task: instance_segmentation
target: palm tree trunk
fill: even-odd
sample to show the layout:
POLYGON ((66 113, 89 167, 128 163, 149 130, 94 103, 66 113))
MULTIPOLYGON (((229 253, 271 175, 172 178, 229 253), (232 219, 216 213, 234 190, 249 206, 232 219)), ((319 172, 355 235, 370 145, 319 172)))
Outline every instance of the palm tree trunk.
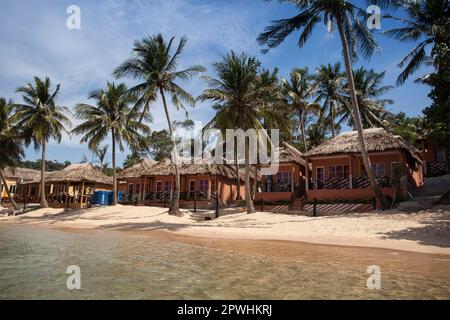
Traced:
POLYGON ((237 193, 236 200, 241 200, 241 192, 240 194, 241 180, 238 159, 237 152, 235 152, 235 163, 237 178, 236 182, 237 188, 237 193))
POLYGON ((172 129, 172 125, 166 100, 163 89, 160 87, 160 92, 163 103, 165 113, 173 146, 173 158, 175 170, 175 193, 174 193, 171 207, 169 211, 169 214, 180 216, 182 215, 179 209, 180 185, 180 176, 178 160, 178 155, 175 137, 173 135, 172 129))
MULTIPOLYGON (((251 187, 250 182, 250 174, 249 153, 249 140, 248 142, 246 138, 244 135, 245 157, 245 197, 247 210, 247 214, 255 213, 257 211, 255 211, 252 199, 251 187)), ((245 123, 245 112, 244 114, 240 113, 240 119, 241 129, 245 132, 246 128, 245 123)))
POLYGON ((389 209, 389 204, 377 184, 371 165, 364 138, 361 118, 359 110, 355 87, 352 68, 350 60, 350 53, 347 39, 342 27, 342 18, 339 14, 337 17, 337 24, 343 49, 343 52, 349 86, 351 95, 353 118, 358 134, 358 139, 362 157, 369 180, 376 197, 383 209, 389 209))
MULTIPOLYGON (((8 185, 5 178, 4 179, 3 171, 0 167, 0 175, 1 181, 5 188, 5 190, 7 194, 8 198, 10 202, 13 206, 15 210, 19 210, 19 208, 17 204, 12 197, 8 187, 8 185)), ((1 191, 1 187, 0 189, 1 191)), ((1 197, 1 193, 0 195, 1 197)))
POLYGON ((305 133, 305 112, 303 109, 300 113, 300 128, 303 141, 304 145, 304 149, 306 153, 308 150, 308 148, 305 133))
POLYGON ((329 104, 331 119, 331 123, 332 135, 333 139, 336 135, 335 120, 335 112, 333 103, 330 100, 329 104))
POLYGON ((46 140, 44 139, 42 143, 42 153, 41 172, 41 179, 40 198, 40 203, 41 207, 45 208, 49 207, 46 199, 45 190, 45 173, 46 153, 46 140))
POLYGON ((115 131, 113 127, 112 132, 112 157, 113 177, 113 206, 116 206, 117 204, 117 189, 116 170, 116 160, 115 155, 116 149, 115 151, 116 146, 115 139, 115 131))

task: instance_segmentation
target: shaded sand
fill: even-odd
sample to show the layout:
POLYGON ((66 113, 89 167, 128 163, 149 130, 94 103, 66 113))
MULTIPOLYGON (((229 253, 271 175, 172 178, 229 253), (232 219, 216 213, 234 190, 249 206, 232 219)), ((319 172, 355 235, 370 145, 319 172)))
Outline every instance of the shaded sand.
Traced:
POLYGON ((307 242, 317 244, 380 248, 423 253, 450 254, 450 206, 442 206, 410 215, 394 211, 378 213, 359 213, 314 217, 269 213, 265 212, 248 215, 244 213, 226 216, 212 221, 197 222, 189 218, 189 211, 182 217, 169 216, 165 208, 123 206, 119 205, 115 207, 106 207, 77 210, 51 209, 41 209, 16 217, 0 217, 0 223, 29 224, 84 230, 103 230, 126 231, 133 234, 167 238, 187 241, 185 236, 198 238, 189 240, 203 245, 207 245, 217 239, 281 240, 307 242))

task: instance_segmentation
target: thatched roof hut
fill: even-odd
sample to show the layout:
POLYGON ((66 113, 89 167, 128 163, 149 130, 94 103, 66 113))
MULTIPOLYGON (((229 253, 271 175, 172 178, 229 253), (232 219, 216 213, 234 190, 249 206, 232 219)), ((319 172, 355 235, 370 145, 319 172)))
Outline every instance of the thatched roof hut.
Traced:
POLYGON ((234 167, 228 164, 220 164, 214 163, 213 159, 202 159, 198 161, 190 164, 182 164, 179 172, 183 175, 216 175, 225 177, 230 179, 234 179, 237 177, 236 170, 234 167))
POLYGON ((118 175, 118 179, 124 179, 139 178, 152 170, 150 169, 158 163, 158 162, 147 158, 143 158, 139 163, 135 165, 125 169, 121 172, 118 175))
MULTIPOLYGON (((46 177, 45 179, 46 183, 51 183, 55 184, 60 183, 79 183, 83 182, 100 184, 105 185, 112 185, 113 183, 112 178, 107 176, 98 168, 89 163, 81 163, 79 164, 73 164, 69 166, 62 170, 47 173, 46 177)), ((34 179, 30 184, 40 182, 40 176, 38 179, 34 179)))
MULTIPOLYGON (((393 135, 382 128, 374 128, 370 129, 364 129, 363 134, 365 139, 368 152, 380 152, 392 150, 404 150, 414 159, 421 164, 422 162, 420 155, 420 151, 400 136, 393 135)), ((321 156, 326 156, 340 154, 352 154, 360 153, 357 131, 353 131, 349 132, 343 133, 327 141, 304 154, 306 157, 321 156)))
POLYGON ((27 168, 13 167, 7 166, 3 171, 5 179, 6 178, 13 179, 17 179, 27 181, 33 180, 39 178, 40 174, 40 171, 38 170, 31 169, 27 168))

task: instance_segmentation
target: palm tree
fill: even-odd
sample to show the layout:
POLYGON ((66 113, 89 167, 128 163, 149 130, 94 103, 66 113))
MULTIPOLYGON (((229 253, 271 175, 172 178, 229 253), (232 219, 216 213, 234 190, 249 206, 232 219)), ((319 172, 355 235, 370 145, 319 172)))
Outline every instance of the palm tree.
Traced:
MULTIPOLYGON (((394 102, 389 99, 380 99, 380 97, 394 87, 390 86, 383 86, 382 83, 386 72, 377 73, 372 69, 368 70, 362 67, 354 71, 355 87, 356 87, 359 109, 363 126, 365 128, 384 127, 384 121, 388 112, 384 109, 386 104, 391 104, 394 102)), ((352 116, 352 110, 349 103, 344 104, 341 121, 347 121, 350 126, 354 126, 354 122, 352 116)))
POLYGON ((66 107, 56 105, 56 99, 60 91, 60 84, 57 85, 55 90, 51 93, 51 80, 47 77, 42 81, 39 77, 34 77, 34 84, 30 83, 23 87, 18 88, 16 91, 23 94, 24 104, 15 104, 16 112, 13 119, 19 129, 20 127, 27 147, 32 141, 36 150, 41 147, 42 154, 41 165, 40 205, 43 207, 48 207, 45 195, 45 176, 46 154, 46 149, 48 141, 52 138, 60 143, 63 133, 67 132, 66 127, 70 127, 71 123, 66 114, 70 114, 70 110, 66 107))
POLYGON ((324 114, 329 114, 323 119, 330 124, 332 137, 336 137, 337 128, 336 119, 337 115, 341 112, 342 108, 345 103, 345 96, 344 87, 345 75, 341 70, 341 63, 336 63, 333 65, 330 64, 326 65, 322 65, 318 68, 314 79, 313 90, 316 96, 315 102, 323 101, 323 105, 321 111, 324 114))
MULTIPOLYGON (((113 205, 117 204, 116 156, 116 145, 123 152, 125 148, 125 142, 131 149, 144 147, 145 141, 143 134, 147 134, 151 131, 148 126, 140 121, 140 114, 131 108, 130 105, 134 106, 138 99, 136 95, 128 93, 128 88, 122 83, 118 85, 108 82, 106 89, 95 90, 89 94, 89 98, 96 102, 95 106, 87 104, 78 104, 75 109, 75 116, 80 119, 85 121, 71 131, 76 134, 84 134, 80 142, 88 143, 89 149, 96 150, 102 141, 111 135, 112 143, 113 188, 114 192, 113 205)), ((144 116, 144 121, 149 119, 144 116)))
POLYGON ((397 80, 398 85, 402 84, 416 71, 423 65, 428 64, 432 59, 426 54, 427 47, 443 41, 440 39, 437 26, 448 24, 448 18, 450 15, 450 4, 449 0, 433 0, 419 1, 399 0, 400 5, 403 6, 407 14, 408 18, 400 18, 389 15, 384 16, 403 22, 405 26, 388 30, 383 32, 387 35, 403 42, 421 40, 399 63, 399 68, 404 68, 397 80))
POLYGON ((172 46, 175 39, 173 36, 168 43, 161 34, 146 38, 141 41, 135 41, 133 51, 133 57, 127 60, 114 71, 114 76, 119 77, 127 76, 140 81, 140 83, 130 89, 131 93, 153 98, 159 95, 162 100, 169 131, 173 146, 173 151, 172 156, 174 164, 176 176, 175 185, 175 192, 169 214, 181 215, 179 208, 180 182, 180 178, 178 156, 176 145, 176 140, 173 134, 173 128, 166 98, 166 94, 170 95, 173 104, 177 109, 184 108, 184 104, 194 106, 194 97, 174 81, 180 80, 186 80, 197 74, 205 71, 204 67, 199 65, 195 65, 183 70, 178 70, 178 61, 183 50, 187 42, 186 38, 182 37, 179 42, 175 52, 172 52, 172 46))
POLYGON ((298 68, 293 70, 290 74, 289 80, 282 78, 283 92, 286 97, 287 102, 294 112, 297 112, 299 121, 298 128, 301 134, 305 152, 308 151, 305 129, 305 124, 309 113, 317 114, 319 110, 319 106, 315 103, 311 103, 307 100, 312 96, 311 77, 307 68, 303 69, 298 68))
MULTIPOLYGON (((215 121, 221 128, 225 127, 229 129, 239 128, 245 131, 248 129, 263 129, 260 120, 264 119, 281 124, 283 120, 276 111, 274 103, 281 100, 281 95, 277 100, 276 71, 272 73, 266 71, 258 72, 260 68, 260 63, 256 58, 247 56, 246 54, 237 55, 232 51, 219 62, 213 64, 218 78, 205 77, 205 80, 209 87, 197 98, 202 101, 210 100, 216 103, 216 112, 215 121)), ((249 152, 249 143, 246 138, 244 142, 245 150, 245 188, 247 213, 254 213, 255 211, 251 197, 249 152)))
MULTIPOLYGON (((377 42, 372 35, 367 29, 365 23, 358 18, 368 16, 365 9, 358 7, 357 1, 335 0, 278 0, 284 3, 290 3, 296 6, 300 12, 296 16, 289 18, 275 21, 258 37, 258 41, 262 44, 267 44, 269 49, 279 46, 286 38, 290 34, 297 30, 301 31, 298 42, 298 46, 302 47, 310 37, 314 29, 322 20, 327 26, 329 31, 333 31, 333 26, 337 26, 341 42, 352 105, 353 116, 356 128, 358 132, 358 139, 362 157, 371 186, 376 196, 383 208, 389 208, 389 203, 385 198, 376 182, 367 150, 363 132, 352 69, 352 59, 356 59, 359 50, 365 58, 369 59, 375 50, 379 49, 377 42)), ((384 8, 397 5, 397 0, 372 0, 367 2, 384 8)))
POLYGON ((20 209, 12 197, 3 172, 6 166, 15 166, 24 154, 22 143, 17 130, 13 125, 11 119, 13 112, 13 106, 12 102, 6 102, 5 98, 0 98, 0 150, 7 150, 7 152, 0 152, 0 185, 3 184, 8 197, 9 201, 13 206, 15 210, 20 209))
POLYGON ((94 149, 93 152, 95 156, 96 156, 98 160, 97 161, 100 165, 102 171, 107 167, 108 163, 105 163, 105 159, 108 152, 109 145, 103 145, 105 146, 100 146, 94 149))

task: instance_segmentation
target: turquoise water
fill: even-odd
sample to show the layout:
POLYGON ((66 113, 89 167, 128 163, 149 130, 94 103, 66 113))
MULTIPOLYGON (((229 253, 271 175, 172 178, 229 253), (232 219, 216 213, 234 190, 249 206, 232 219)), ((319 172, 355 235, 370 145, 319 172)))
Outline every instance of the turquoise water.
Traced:
POLYGON ((169 242, 105 232, 77 233, 25 226, 0 226, 0 299, 346 299, 425 298, 450 299, 450 276, 430 277, 429 273, 423 274, 390 271, 382 273, 382 289, 373 291, 366 288, 367 273, 360 265, 349 266, 348 255, 345 263, 334 256, 329 259, 311 260, 305 256, 298 259, 269 258, 262 256, 249 256, 242 253, 224 251, 176 242, 169 242), (66 268, 70 265, 78 265, 81 270, 81 290, 68 290, 66 286, 66 268))

